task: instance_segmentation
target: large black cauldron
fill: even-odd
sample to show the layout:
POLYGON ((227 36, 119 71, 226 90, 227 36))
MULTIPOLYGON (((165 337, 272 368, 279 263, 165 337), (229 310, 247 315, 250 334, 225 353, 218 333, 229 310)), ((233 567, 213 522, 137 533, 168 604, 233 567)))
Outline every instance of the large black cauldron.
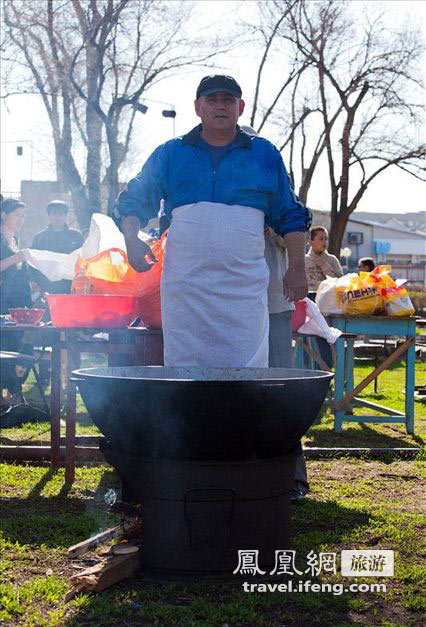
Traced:
POLYGON ((312 424, 326 395, 332 374, 323 372, 283 369, 216 369, 152 367, 93 368, 74 372, 80 391, 93 420, 106 437, 101 446, 106 458, 117 470, 121 478, 123 501, 142 506, 142 539, 141 564, 146 572, 163 578, 202 577, 235 580, 240 550, 259 550, 259 565, 268 576, 273 570, 276 550, 290 548, 290 497, 300 438, 312 424))
POLYGON ((229 461, 242 461, 280 457, 293 450, 316 418, 323 402, 333 375, 327 372, 304 370, 271 368, 211 369, 194 367, 178 368, 155 366, 141 367, 129 367, 81 369, 74 372, 81 394, 93 421, 117 451, 149 459, 229 461))

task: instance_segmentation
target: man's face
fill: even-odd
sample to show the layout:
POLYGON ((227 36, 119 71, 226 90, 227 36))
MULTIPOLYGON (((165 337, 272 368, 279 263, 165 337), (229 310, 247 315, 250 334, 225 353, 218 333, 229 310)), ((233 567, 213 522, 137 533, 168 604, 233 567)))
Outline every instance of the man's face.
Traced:
POLYGON ((58 231, 63 229, 66 223, 66 213, 65 213, 61 211, 52 211, 49 215, 49 221, 53 229, 58 231))
POLYGON ((223 131, 234 130, 236 126, 239 117, 243 112, 245 104, 243 100, 236 98, 230 94, 225 92, 217 92, 206 96, 202 96, 195 101, 195 109, 196 113, 201 119, 204 129, 209 130, 223 131))
POLYGON ((314 238, 311 242, 311 246, 315 253, 321 253, 323 252, 327 249, 328 243, 328 236, 325 232, 321 231, 320 231, 316 233, 314 238))

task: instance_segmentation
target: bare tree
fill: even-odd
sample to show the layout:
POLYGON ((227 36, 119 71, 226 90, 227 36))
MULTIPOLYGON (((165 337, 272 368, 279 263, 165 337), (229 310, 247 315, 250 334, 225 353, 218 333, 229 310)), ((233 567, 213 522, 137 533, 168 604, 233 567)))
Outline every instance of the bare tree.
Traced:
POLYGON ((6 0, 4 11, 7 39, 5 59, 7 65, 20 68, 21 84, 14 88, 9 81, 6 94, 35 90, 41 95, 51 123, 56 155, 58 179, 71 192, 80 226, 86 227, 92 211, 100 210, 102 203, 101 184, 103 180, 107 183, 107 210, 111 210, 119 189, 119 169, 125 158, 132 138, 135 116, 144 107, 140 101, 147 90, 158 81, 185 66, 204 63, 218 52, 218 43, 185 36, 184 27, 190 15, 191 3, 156 0, 75 0, 28 2, 24 0, 6 0), (83 143, 86 156, 84 169, 76 167, 78 150, 83 143))
POLYGON ((295 160, 298 156, 300 178, 299 194, 306 203, 314 175, 321 160, 325 159, 327 164, 331 214, 330 251, 339 255, 347 221, 368 188, 388 168, 395 166, 420 179, 424 171, 421 162, 426 153, 425 146, 419 142, 420 106, 420 62, 422 51, 421 37, 416 26, 385 27, 372 2, 361 18, 352 14, 350 3, 323 0, 319 2, 271 0, 267 3, 258 3, 261 14, 260 30, 265 41, 259 64, 259 78, 273 39, 277 53, 292 59, 285 89, 287 104, 282 104, 282 93, 263 109, 263 118, 259 118, 257 103, 259 90, 257 85, 252 120, 260 129, 266 116, 281 129, 281 150, 289 149, 290 173, 294 175, 295 160), (268 28, 269 39, 264 34, 268 28))
POLYGON ((84 185, 72 153, 72 106, 74 94, 67 79, 68 70, 60 57, 52 29, 52 4, 48 3, 43 7, 45 14, 40 3, 7 2, 4 7, 4 19, 7 30, 3 46, 4 54, 3 63, 9 71, 5 77, 5 97, 15 94, 36 92, 41 95, 51 126, 56 158, 57 179, 61 188, 71 192, 77 217, 81 225, 85 226, 90 204, 84 185))

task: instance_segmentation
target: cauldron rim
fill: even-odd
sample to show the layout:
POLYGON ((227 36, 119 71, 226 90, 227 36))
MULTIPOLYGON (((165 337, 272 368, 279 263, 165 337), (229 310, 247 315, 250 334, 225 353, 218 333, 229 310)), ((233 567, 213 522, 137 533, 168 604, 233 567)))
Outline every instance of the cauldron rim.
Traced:
POLYGON ((326 371, 288 368, 213 368, 186 366, 179 367, 157 366, 121 366, 119 367, 94 367, 75 370, 71 374, 79 380, 97 379, 121 381, 131 380, 159 382, 205 383, 231 384, 240 383, 281 383, 294 380, 329 379, 334 377, 334 373, 326 371), (204 376, 190 376, 191 371, 194 375, 198 373, 204 373, 204 376), (237 373, 243 376, 238 378, 237 373), (223 377, 228 373, 228 378, 223 377))

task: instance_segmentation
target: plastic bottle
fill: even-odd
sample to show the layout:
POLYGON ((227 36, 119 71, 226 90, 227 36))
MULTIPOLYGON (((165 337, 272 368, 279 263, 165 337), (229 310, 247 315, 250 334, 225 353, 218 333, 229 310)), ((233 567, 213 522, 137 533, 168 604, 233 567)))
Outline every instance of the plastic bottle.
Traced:
POLYGON ((90 294, 92 290, 91 287, 91 283, 89 278, 83 274, 78 274, 73 278, 71 289, 71 293, 80 294, 90 294))

